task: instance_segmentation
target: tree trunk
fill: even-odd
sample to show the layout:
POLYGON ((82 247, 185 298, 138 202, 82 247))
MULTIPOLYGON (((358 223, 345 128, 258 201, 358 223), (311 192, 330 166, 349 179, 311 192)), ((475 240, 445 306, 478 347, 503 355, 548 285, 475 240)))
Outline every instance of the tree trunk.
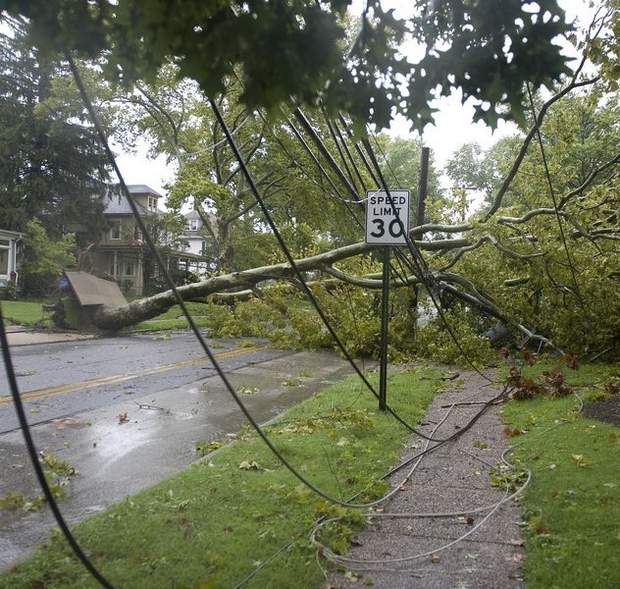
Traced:
MULTIPOLYGON (((241 287, 249 288, 261 282, 272 279, 286 279, 295 276, 290 264, 282 263, 213 277, 197 283, 181 286, 176 289, 184 300, 195 299, 241 287)), ((101 307, 94 314, 92 320, 97 327, 104 330, 117 330, 157 316, 178 302, 173 292, 169 290, 150 297, 137 300, 120 307, 101 307)), ((370 251, 374 247, 363 243, 357 243, 296 261, 298 268, 302 271, 316 270, 341 260, 370 251)))
MULTIPOLYGON (((281 263, 222 275, 210 278, 203 281, 178 287, 177 290, 184 300, 203 298, 209 295, 241 288, 250 288, 267 280, 280 280, 293 278, 296 274, 288 263, 281 263)), ((157 316, 178 302, 171 290, 137 300, 120 307, 100 307, 92 317, 93 323, 102 330, 118 330, 157 316)), ((362 287, 376 288, 377 281, 362 280, 354 278, 347 280, 345 275, 329 267, 336 262, 373 251, 377 246, 359 242, 295 261, 298 269, 303 272, 324 269, 336 277, 362 287)), ((451 250, 462 250, 476 246, 468 239, 462 238, 442 239, 430 241, 413 241, 420 250, 439 252, 451 250)), ((426 224, 413 228, 410 232, 411 238, 420 237, 429 232, 456 233, 466 232, 472 229, 471 224, 451 225, 426 224)))
MULTIPOLYGON (((296 273, 288 263, 281 263, 213 277, 200 282, 177 287, 177 291, 184 300, 200 299, 212 294, 225 292, 241 288, 247 289, 267 280, 278 280, 294 278, 296 273)), ((93 314, 92 321, 99 329, 115 331, 157 316, 177 303, 174 293, 169 290, 155 295, 137 300, 120 307, 101 307, 93 314)), ((303 272, 323 270, 343 281, 357 286, 369 288, 380 288, 381 281, 349 276, 331 267, 336 262, 373 251, 377 246, 359 242, 316 255, 307 257, 296 261, 297 268, 303 272)), ((415 241, 416 246, 421 250, 440 251, 463 248, 471 246, 471 240, 461 239, 444 239, 432 241, 415 241)), ((420 235, 437 229, 436 225, 429 224, 412 229, 411 236, 420 235)), ((457 227, 462 230, 463 226, 444 227, 447 232, 454 231, 457 227)), ((446 273, 441 273, 441 278, 445 279, 446 273)), ((412 284, 411 279, 405 284, 412 284)))

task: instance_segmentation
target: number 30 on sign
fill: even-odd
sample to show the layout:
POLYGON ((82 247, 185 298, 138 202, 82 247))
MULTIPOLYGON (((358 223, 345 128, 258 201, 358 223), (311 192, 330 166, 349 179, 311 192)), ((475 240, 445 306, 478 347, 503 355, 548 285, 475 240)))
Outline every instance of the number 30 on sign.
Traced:
POLYGON ((410 192, 406 190, 390 190, 391 200, 385 190, 371 190, 367 192, 366 209, 366 243, 381 245, 405 245, 406 241, 403 227, 407 233, 409 229, 410 192))

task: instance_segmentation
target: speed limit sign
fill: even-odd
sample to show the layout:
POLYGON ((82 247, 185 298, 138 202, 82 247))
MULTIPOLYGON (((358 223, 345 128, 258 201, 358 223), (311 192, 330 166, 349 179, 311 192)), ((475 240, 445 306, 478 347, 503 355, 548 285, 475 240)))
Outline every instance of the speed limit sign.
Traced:
POLYGON ((390 198, 385 190, 368 190, 366 204, 366 243, 378 245, 406 245, 406 234, 409 230, 410 191, 406 190, 390 190, 390 198))

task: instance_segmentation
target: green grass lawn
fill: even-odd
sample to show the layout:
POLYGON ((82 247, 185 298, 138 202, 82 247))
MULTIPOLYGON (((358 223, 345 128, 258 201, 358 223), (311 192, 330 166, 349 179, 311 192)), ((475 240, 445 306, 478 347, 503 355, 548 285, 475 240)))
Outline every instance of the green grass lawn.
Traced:
POLYGON ((3 315, 9 322, 22 325, 33 325, 41 321, 43 318, 42 302, 3 300, 0 303, 3 315))
MULTIPOLYGON (((573 395, 558 399, 537 399, 526 401, 512 401, 502 410, 509 427, 527 432, 512 439, 519 445, 514 454, 515 458, 532 471, 533 477, 523 499, 526 558, 524 572, 528 589, 581 588, 620 588, 620 428, 584 417, 578 413, 579 401, 573 395)), ((601 391, 588 385, 603 381, 611 375, 620 375, 620 365, 587 365, 576 371, 564 370, 569 382, 580 386, 576 390, 585 402, 600 395, 601 391)), ((551 366, 544 364, 525 372, 532 376, 551 366)))
MULTIPOLYGON (((23 325, 34 325, 42 321, 44 317, 42 308, 43 302, 39 301, 18 301, 2 300, 1 304, 4 317, 11 323, 23 325)), ((154 331, 180 329, 186 329, 188 324, 179 307, 175 305, 162 314, 153 319, 142 322, 133 327, 132 330, 141 331, 154 331)), ((201 303, 187 302, 187 306, 199 327, 207 327, 206 311, 207 307, 201 303)))
MULTIPOLYGON (((141 322, 131 328, 132 331, 153 331, 185 329, 189 326, 179 306, 175 305, 160 315, 152 319, 141 322)), ((207 327, 207 321, 206 317, 207 305, 201 303, 187 302, 186 306, 199 327, 207 327)))
MULTIPOLYGON (((293 544, 263 569, 245 586, 257 588, 318 588, 324 581, 308 538, 310 525, 321 515, 343 513, 309 491, 280 464, 256 435, 246 432, 236 441, 177 475, 75 526, 76 537, 115 587, 152 589, 156 587, 203 588, 231 588, 289 541, 293 544)), ((267 430, 277 446, 302 473, 325 491, 344 499, 363 489, 369 497, 385 491, 385 483, 372 483, 396 462, 409 433, 390 416, 377 412, 376 401, 357 379, 348 379, 323 391, 286 412, 267 430)), ((37 550, 33 557, 0 578, 1 589, 42 587, 67 588, 98 586, 71 555, 64 540, 54 534, 47 545, 37 550)), ((390 378, 389 401, 409 422, 417 423, 440 385, 438 370, 419 369, 390 378)), ((351 531, 345 526, 335 533, 334 541, 343 548, 351 531)), ((359 516, 349 518, 351 528, 360 525, 359 516)))

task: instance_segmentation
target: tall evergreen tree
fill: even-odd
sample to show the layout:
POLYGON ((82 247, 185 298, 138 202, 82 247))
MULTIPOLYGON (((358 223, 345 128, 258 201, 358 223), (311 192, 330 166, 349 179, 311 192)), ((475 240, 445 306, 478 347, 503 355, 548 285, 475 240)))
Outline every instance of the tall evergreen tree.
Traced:
POLYGON ((0 40, 0 227, 22 231, 28 221, 34 218, 41 220, 50 235, 55 237, 79 229, 92 236, 102 222, 102 205, 94 197, 105 193, 108 176, 105 158, 91 126, 86 123, 81 106, 72 90, 67 73, 59 62, 50 61, 30 46, 28 24, 22 20, 4 17, 0 40))

